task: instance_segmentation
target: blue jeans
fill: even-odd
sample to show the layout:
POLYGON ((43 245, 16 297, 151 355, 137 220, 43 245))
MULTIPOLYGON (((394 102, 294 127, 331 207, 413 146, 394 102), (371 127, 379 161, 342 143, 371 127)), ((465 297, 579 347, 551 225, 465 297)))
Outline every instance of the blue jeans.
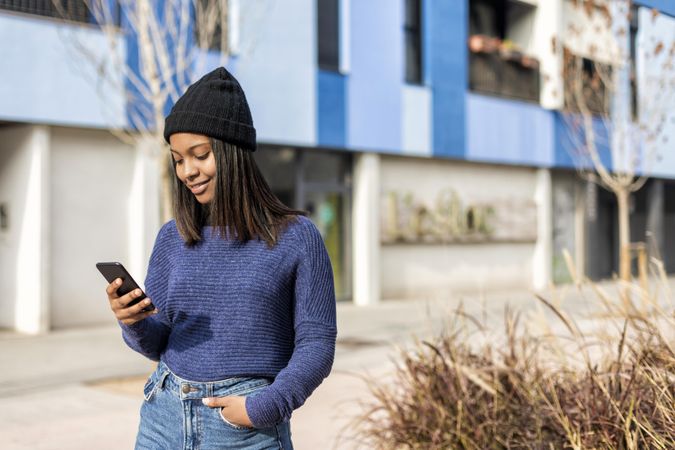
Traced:
POLYGON ((274 449, 292 450, 290 425, 288 421, 266 428, 255 428, 236 425, 227 422, 221 414, 219 407, 210 408, 202 403, 201 398, 235 395, 252 396, 271 383, 272 379, 253 377, 233 377, 222 380, 207 382, 195 382, 183 379, 171 372, 164 362, 160 361, 155 371, 151 374, 144 387, 144 401, 140 411, 140 423, 136 441, 135 449, 162 450, 189 450, 246 449, 251 450, 274 449))

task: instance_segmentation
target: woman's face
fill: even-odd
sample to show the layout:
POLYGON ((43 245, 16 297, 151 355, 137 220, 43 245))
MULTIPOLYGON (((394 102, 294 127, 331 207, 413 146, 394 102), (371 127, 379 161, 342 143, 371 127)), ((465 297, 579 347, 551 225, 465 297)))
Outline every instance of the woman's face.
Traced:
POLYGON ((175 133, 170 136, 170 147, 177 176, 195 196, 198 202, 202 204, 207 204, 213 199, 215 191, 215 179, 217 171, 215 157, 207 136, 188 133, 175 133))

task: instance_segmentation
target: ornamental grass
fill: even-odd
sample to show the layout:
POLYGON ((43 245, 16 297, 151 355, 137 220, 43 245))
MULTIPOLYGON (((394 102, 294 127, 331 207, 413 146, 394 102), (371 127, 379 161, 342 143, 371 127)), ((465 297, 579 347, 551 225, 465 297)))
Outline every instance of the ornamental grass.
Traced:
POLYGON ((591 313, 567 312, 559 298, 537 297, 538 306, 525 313, 508 310, 498 322, 502 331, 496 334, 488 319, 469 314, 461 307, 452 313, 443 331, 432 339, 416 340, 414 346, 399 350, 391 380, 366 379, 371 396, 363 405, 363 414, 351 423, 363 448, 380 449, 675 449, 675 313, 662 264, 654 260, 653 269, 659 274, 645 290, 645 284, 627 286, 614 282, 617 293, 585 280, 576 283, 586 304, 594 306, 591 313))

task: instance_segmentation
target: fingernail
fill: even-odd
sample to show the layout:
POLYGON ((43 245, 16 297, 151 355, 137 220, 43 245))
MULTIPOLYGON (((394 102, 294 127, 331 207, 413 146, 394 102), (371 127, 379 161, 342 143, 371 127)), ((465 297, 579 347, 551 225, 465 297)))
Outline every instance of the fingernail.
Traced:
POLYGON ((139 290, 135 290, 134 294, 138 296, 141 295, 141 291, 139 290))
POLYGON ((210 399, 208 398, 203 398, 202 400, 203 404, 208 405, 210 403, 210 399))
POLYGON ((150 304, 150 300, 146 299, 147 300, 144 300, 143 304, 147 305, 150 304))

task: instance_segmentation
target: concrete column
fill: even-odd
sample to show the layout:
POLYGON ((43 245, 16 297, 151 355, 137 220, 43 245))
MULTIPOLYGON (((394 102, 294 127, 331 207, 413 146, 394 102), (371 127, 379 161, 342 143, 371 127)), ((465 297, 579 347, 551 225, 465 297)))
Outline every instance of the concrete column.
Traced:
POLYGON ((149 259, 158 230, 161 226, 159 213, 160 209, 160 169, 158 165, 156 156, 159 151, 155 140, 149 139, 145 141, 141 141, 137 144, 133 178, 129 197, 128 210, 129 261, 124 263, 127 268, 140 285, 145 276, 149 259))
POLYGON ((655 248, 659 254, 651 256, 659 256, 663 260, 664 248, 664 185, 662 180, 653 179, 648 187, 647 196, 647 219, 646 230, 648 234, 648 238, 647 243, 650 250, 655 248))
POLYGON ((353 302, 358 305, 372 305, 380 302, 380 176, 380 156, 375 153, 356 154, 353 173, 353 218, 352 222, 353 246, 353 302))
POLYGON ((538 169, 536 178, 535 201, 537 209, 537 239, 534 252, 533 261, 533 287, 538 290, 546 288, 551 284, 552 280, 553 244, 552 243, 553 235, 552 212, 552 186, 550 169, 538 169))
POLYGON ((339 3, 339 27, 340 43, 339 50, 340 54, 339 59, 339 69, 341 74, 347 74, 350 72, 351 56, 351 36, 350 34, 351 30, 350 7, 351 0, 341 0, 339 3))
POLYGON ((554 52, 552 44, 554 38, 557 43, 561 43, 561 36, 564 32, 563 27, 563 0, 546 0, 538 2, 533 33, 534 51, 540 63, 541 80, 540 97, 540 103, 544 108, 553 109, 560 109, 563 104, 563 94, 562 63, 562 51, 554 52))
POLYGON ((27 188, 25 206, 19 232, 19 239, 16 276, 17 276, 15 314, 15 327, 17 331, 32 334, 46 333, 50 327, 50 281, 49 277, 50 251, 50 195, 50 129, 46 126, 33 126, 30 132, 25 150, 30 153, 30 163, 26 181, 27 188))

